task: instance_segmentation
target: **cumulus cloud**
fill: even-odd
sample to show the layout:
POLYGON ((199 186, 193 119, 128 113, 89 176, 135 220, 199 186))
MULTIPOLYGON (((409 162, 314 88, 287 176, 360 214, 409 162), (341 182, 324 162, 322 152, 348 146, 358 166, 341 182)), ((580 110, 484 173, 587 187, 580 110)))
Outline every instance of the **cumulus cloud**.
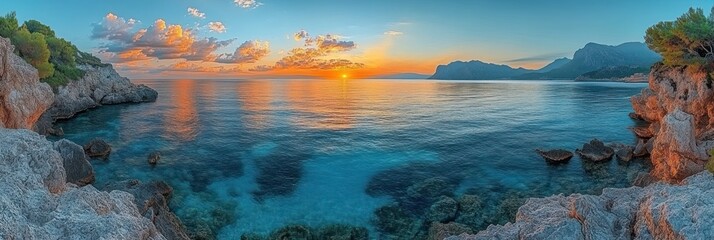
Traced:
POLYGON ((213 32, 224 33, 226 30, 226 28, 222 22, 216 21, 218 22, 209 22, 208 26, 209 30, 213 32))
POLYGON ((384 35, 393 36, 397 36, 405 34, 403 32, 390 30, 391 31, 384 32, 384 35))
POLYGON ((266 41, 262 42, 260 41, 254 40, 252 41, 247 41, 242 44, 236 49, 234 53, 230 54, 221 54, 216 60, 216 62, 223 63, 236 63, 240 64, 245 63, 254 63, 259 60, 267 56, 270 52, 270 44, 266 41))
POLYGON ((300 31, 295 33, 293 37, 294 37, 295 41, 301 41, 305 39, 309 38, 309 34, 308 32, 304 30, 300 30, 300 31))
POLYGON ((107 54, 110 61, 121 62, 140 60, 151 58, 162 59, 182 59, 194 61, 211 61, 216 59, 215 51, 232 43, 235 39, 223 40, 219 40, 215 38, 197 38, 190 29, 186 29, 179 25, 174 25, 168 24, 162 19, 158 19, 149 27, 132 32, 134 23, 130 21, 126 21, 112 14, 108 14, 105 18, 103 22, 94 26, 92 37, 95 39, 101 39, 109 41, 103 47, 101 51, 107 54))
POLYGON ((356 48, 354 41, 343 41, 339 35, 330 34, 324 35, 319 35, 311 39, 305 30, 302 30, 293 35, 296 40, 304 40, 306 47, 296 48, 289 51, 286 56, 277 61, 273 66, 269 66, 263 65, 254 67, 249 71, 267 71, 275 69, 319 69, 323 70, 334 69, 351 69, 365 67, 360 63, 356 63, 346 59, 331 59, 327 58, 331 53, 346 52, 356 48))
POLYGON ((126 41, 131 39, 133 35, 132 31, 134 27, 138 21, 131 19, 126 20, 112 13, 108 13, 104 18, 102 22, 93 25, 92 35, 91 37, 95 39, 103 39, 121 41, 126 41))
POLYGON ((234 3, 238 6, 242 8, 248 9, 251 8, 255 8, 262 5, 263 4, 255 0, 234 0, 234 3))
POLYGON ((195 17, 200 18, 205 18, 205 13, 201 12, 196 8, 189 7, 187 10, 188 14, 195 17))

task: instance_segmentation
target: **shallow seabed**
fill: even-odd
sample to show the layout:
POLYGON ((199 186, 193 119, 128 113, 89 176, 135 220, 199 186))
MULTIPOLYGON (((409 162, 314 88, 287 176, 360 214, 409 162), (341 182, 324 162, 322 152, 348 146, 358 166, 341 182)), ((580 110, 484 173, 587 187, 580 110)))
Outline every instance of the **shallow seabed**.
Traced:
POLYGON ((68 139, 82 144, 95 137, 104 138, 115 148, 108 160, 93 160, 99 188, 108 182, 133 178, 145 181, 157 179, 168 181, 176 189, 171 207, 191 230, 209 232, 223 239, 235 239, 246 233, 267 234, 290 223, 316 227, 337 223, 368 227, 371 236, 380 235, 373 211, 395 201, 403 203, 407 188, 429 178, 440 177, 453 186, 453 195, 474 194, 481 198, 483 215, 491 215, 485 224, 503 222, 502 213, 514 211, 508 202, 517 202, 526 197, 546 196, 558 193, 598 193, 603 187, 627 187, 637 173, 647 169, 645 161, 637 160, 627 163, 612 161, 603 165, 582 164, 577 156, 566 165, 548 165, 534 152, 535 148, 564 148, 573 150, 595 137, 607 142, 633 143, 634 137, 627 128, 636 124, 626 115, 631 111, 629 97, 639 92, 646 84, 594 83, 563 81, 459 81, 391 80, 136 80, 157 90, 160 98, 155 103, 109 106, 89 111, 61 124, 68 139), (161 160, 155 168, 147 164, 147 155, 154 151, 161 151, 161 160))

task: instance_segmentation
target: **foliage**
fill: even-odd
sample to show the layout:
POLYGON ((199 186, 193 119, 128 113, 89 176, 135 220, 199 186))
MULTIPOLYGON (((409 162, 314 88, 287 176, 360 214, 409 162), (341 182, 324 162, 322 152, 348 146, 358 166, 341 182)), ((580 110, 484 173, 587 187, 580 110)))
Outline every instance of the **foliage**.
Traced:
POLYGON ((7 13, 4 17, 0 17, 0 37, 10 38, 14 35, 15 31, 19 28, 18 23, 15 12, 7 13))
POLYGON ((32 20, 25 21, 22 26, 19 27, 15 12, 11 12, 0 18, 0 37, 9 38, 16 49, 16 53, 34 67, 38 69, 39 75, 42 81, 47 83, 55 89, 60 86, 64 86, 72 80, 77 80, 84 76, 85 72, 77 67, 79 65, 90 65, 96 67, 104 67, 108 65, 101 62, 101 60, 88 53, 81 52, 70 42, 62 38, 56 37, 55 33, 49 26, 45 25, 38 21, 32 20))
POLYGON ((711 16, 705 16, 703 9, 698 9, 690 8, 689 11, 674 21, 661 22, 649 28, 646 32, 645 41, 650 48, 663 56, 663 60, 666 65, 707 65, 714 62, 714 8, 711 16))
POLYGON ((14 33, 12 41, 22 58, 33 66, 38 70, 40 78, 44 78, 51 77, 54 72, 54 66, 49 62, 50 54, 44 35, 40 33, 31 33, 25 28, 21 28, 14 33))
POLYGON ((45 25, 38 21, 34 20, 30 20, 25 22, 24 22, 23 26, 28 29, 31 33, 36 33, 34 32, 40 33, 47 37, 51 37, 53 38, 55 37, 55 33, 49 26, 45 25))
POLYGON ((712 149, 709 154, 711 156, 705 167, 709 172, 714 173, 714 149, 712 149))

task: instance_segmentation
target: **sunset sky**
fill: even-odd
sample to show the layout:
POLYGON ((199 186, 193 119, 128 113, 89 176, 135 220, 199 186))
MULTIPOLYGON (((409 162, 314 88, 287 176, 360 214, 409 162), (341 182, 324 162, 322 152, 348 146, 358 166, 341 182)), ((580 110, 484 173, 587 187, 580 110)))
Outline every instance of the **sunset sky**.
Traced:
POLYGON ((691 6, 709 9, 714 5, 714 0, 647 0, 629 1, 613 0, 591 1, 554 0, 538 1, 466 1, 372 0, 355 1, 279 0, 110 0, 95 1, 74 0, 7 0, 0 5, 0 13, 16 11, 20 21, 36 19, 50 26, 61 36, 77 45, 81 50, 88 51, 113 64, 119 72, 133 78, 237 78, 338 77, 345 75, 354 78, 409 72, 431 74, 438 64, 445 64, 455 60, 478 60, 529 68, 538 68, 557 58, 571 57, 574 51, 590 42, 613 45, 633 41, 642 41, 645 29, 658 21, 674 19, 691 6))

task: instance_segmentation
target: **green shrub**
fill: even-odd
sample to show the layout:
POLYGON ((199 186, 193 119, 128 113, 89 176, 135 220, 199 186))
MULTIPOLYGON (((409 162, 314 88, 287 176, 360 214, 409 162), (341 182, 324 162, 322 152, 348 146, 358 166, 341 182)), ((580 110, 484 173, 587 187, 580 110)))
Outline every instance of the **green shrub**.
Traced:
POLYGON ((24 21, 23 27, 27 28, 29 32, 33 33, 37 32, 42 34, 47 37, 51 37, 53 38, 55 37, 55 33, 49 26, 45 25, 38 21, 34 20, 29 20, 25 22, 24 21))
POLYGON ((40 78, 44 78, 51 77, 54 72, 54 66, 49 62, 50 54, 44 35, 40 33, 30 33, 26 28, 18 29, 13 36, 12 41, 22 58, 38 70, 40 78))
POLYGON ((15 12, 7 13, 4 17, 0 17, 0 37, 11 38, 19 27, 15 12))

